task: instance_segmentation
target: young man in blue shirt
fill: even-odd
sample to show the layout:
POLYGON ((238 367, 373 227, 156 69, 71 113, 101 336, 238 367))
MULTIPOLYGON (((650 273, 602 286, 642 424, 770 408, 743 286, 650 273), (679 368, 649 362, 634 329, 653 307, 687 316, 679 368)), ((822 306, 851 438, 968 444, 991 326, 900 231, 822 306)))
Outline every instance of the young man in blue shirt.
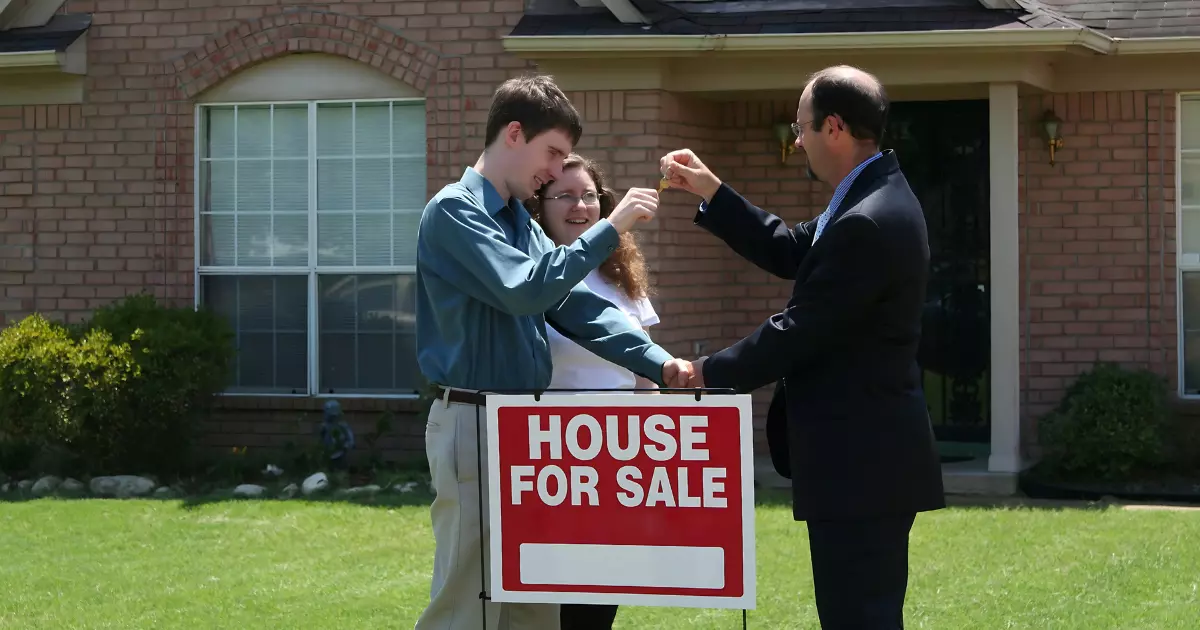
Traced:
POLYGON ((486 427, 476 419, 483 414, 483 390, 542 390, 549 385, 552 370, 545 326, 550 325, 596 354, 666 387, 685 387, 691 376, 691 363, 674 358, 633 325, 615 305, 589 291, 581 281, 617 248, 619 235, 652 218, 659 202, 656 189, 632 188, 608 218, 600 220, 569 246, 555 246, 522 205, 542 184, 561 176, 562 165, 583 132, 577 111, 548 76, 528 76, 507 80, 494 94, 486 128, 486 148, 472 169, 437 193, 426 206, 419 225, 417 264, 417 354, 422 375, 435 385, 439 398, 430 409, 426 432, 426 449, 436 497, 430 509, 436 547, 430 602, 416 624, 416 630, 559 630, 557 604, 501 604, 480 602, 480 552, 490 527, 485 517, 480 540, 479 492, 486 492, 486 427), (477 448, 485 454, 480 470, 477 448))

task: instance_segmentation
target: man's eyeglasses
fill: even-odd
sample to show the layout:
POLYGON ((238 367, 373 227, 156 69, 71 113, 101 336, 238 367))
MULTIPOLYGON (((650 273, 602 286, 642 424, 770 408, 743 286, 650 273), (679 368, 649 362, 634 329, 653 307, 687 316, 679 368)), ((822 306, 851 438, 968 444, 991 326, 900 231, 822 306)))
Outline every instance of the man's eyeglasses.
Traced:
POLYGON ((813 121, 808 121, 804 123, 791 123, 791 129, 794 136, 799 137, 801 134, 804 126, 812 122, 813 121))
POLYGON ((599 205, 599 198, 597 192, 587 191, 582 197, 567 193, 562 193, 552 197, 548 197, 547 201, 563 202, 573 206, 582 200, 585 206, 592 206, 599 205))

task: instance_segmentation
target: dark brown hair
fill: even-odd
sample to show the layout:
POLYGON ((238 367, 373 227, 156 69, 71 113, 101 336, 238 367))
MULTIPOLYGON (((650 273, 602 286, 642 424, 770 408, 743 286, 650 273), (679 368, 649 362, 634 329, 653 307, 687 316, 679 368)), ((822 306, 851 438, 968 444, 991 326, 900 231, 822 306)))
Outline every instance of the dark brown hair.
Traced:
POLYGON ((578 112, 549 75, 526 75, 507 80, 496 89, 490 106, 485 133, 485 146, 490 146, 509 123, 515 121, 520 123, 526 141, 530 141, 542 133, 552 129, 560 129, 571 138, 572 144, 577 144, 582 134, 582 124, 578 112))
MULTIPOLYGON (((604 277, 618 286, 632 299, 648 297, 651 293, 648 268, 632 231, 620 235, 619 245, 598 269, 604 277)), ((600 205, 600 218, 607 218, 616 207, 616 195, 606 184, 605 175, 595 161, 573 152, 563 162, 563 172, 582 167, 591 178, 596 187, 600 205)), ((551 182, 542 186, 526 204, 527 208, 535 219, 545 228, 543 221, 543 201, 551 182)))

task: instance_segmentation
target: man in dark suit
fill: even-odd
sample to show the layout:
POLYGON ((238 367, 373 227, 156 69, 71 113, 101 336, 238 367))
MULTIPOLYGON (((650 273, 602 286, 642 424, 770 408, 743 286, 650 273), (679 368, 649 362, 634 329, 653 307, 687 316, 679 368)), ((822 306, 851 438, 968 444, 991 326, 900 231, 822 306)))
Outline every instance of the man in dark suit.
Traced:
POLYGON ((792 481, 794 519, 807 522, 817 608, 823 629, 901 629, 908 576, 908 540, 917 513, 945 507, 940 467, 916 361, 929 264, 927 233, 922 209, 900 170, 894 152, 879 149, 889 107, 886 93, 875 77, 855 68, 838 66, 814 74, 801 95, 794 130, 808 158, 808 176, 836 188, 829 206, 819 217, 790 229, 779 217, 757 208, 716 177, 689 149, 671 152, 659 164, 672 185, 703 197, 695 222, 728 244, 735 252, 770 273, 795 282, 786 307, 734 345, 695 362, 692 386, 730 388, 745 393, 774 382, 776 386, 767 421, 768 446, 775 469, 792 481))

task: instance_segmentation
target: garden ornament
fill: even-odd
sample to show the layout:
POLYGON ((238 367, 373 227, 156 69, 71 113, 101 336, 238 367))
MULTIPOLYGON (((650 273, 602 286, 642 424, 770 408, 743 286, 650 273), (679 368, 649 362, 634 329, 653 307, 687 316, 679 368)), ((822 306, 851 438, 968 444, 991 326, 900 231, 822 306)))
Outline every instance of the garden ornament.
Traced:
POLYGON ((324 416, 320 431, 321 441, 332 465, 336 468, 345 468, 349 453, 353 449, 355 441, 353 431, 347 422, 342 419, 342 410, 339 402, 331 399, 324 404, 324 416))

